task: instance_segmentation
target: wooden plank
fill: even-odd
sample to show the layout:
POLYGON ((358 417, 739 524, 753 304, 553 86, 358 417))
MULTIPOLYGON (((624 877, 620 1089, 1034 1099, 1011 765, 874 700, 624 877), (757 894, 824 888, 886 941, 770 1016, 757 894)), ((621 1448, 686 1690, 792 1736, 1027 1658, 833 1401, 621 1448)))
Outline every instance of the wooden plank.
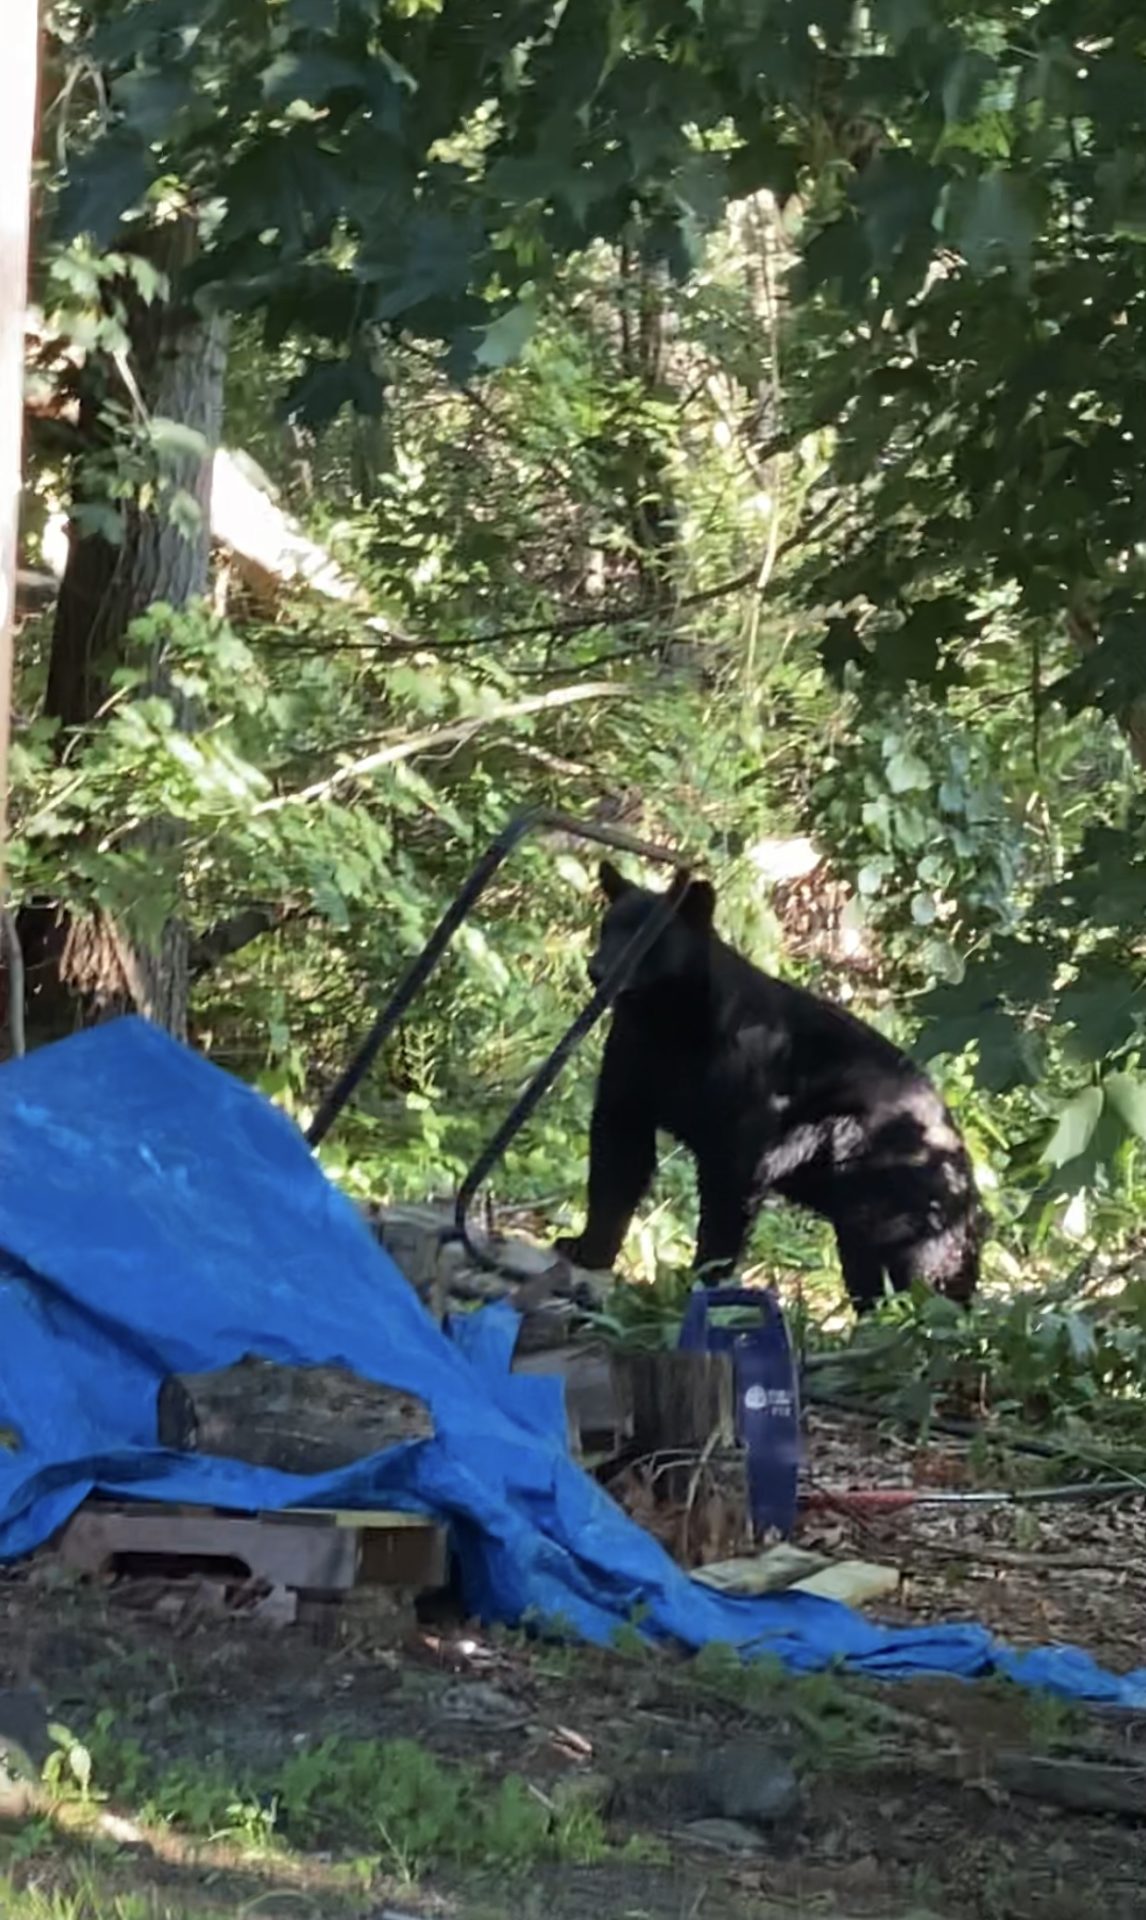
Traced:
POLYGON ((370 1528, 359 1535, 359 1582, 364 1585, 394 1587, 418 1593, 439 1589, 446 1585, 449 1573, 448 1533, 444 1527, 412 1527, 370 1528))
POLYGON ((309 1521, 322 1520, 359 1535, 358 1579, 361 1584, 391 1586, 419 1592, 445 1586, 448 1576, 449 1536, 447 1527, 425 1516, 393 1510, 330 1510, 291 1508, 278 1515, 264 1515, 264 1520, 282 1520, 296 1515, 309 1521))
POLYGON ((1113 1814, 1139 1821, 1146 1821, 1146 1768, 1089 1762, 1033 1754, 1004 1753, 988 1763, 990 1773, 1008 1792, 1032 1798, 1078 1813, 1113 1814))

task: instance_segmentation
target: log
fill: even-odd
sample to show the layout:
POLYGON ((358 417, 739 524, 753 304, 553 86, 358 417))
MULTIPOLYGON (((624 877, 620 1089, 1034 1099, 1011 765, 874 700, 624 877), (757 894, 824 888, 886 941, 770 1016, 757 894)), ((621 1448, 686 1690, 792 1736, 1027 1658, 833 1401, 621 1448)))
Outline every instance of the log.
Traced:
POLYGON ((231 1368, 201 1374, 172 1376, 162 1384, 158 1398, 158 1437, 162 1447, 228 1458, 298 1474, 325 1473, 408 1441, 429 1437, 434 1430, 427 1406, 413 1395, 360 1377, 349 1370, 335 1366, 291 1367, 248 1355, 231 1368))
POLYGON ((747 1458, 737 1438, 733 1366, 730 1354, 672 1350, 657 1352, 626 1351, 613 1357, 618 1399, 631 1433, 633 1462, 649 1466, 648 1483, 656 1505, 691 1504, 717 1493, 737 1511, 747 1511, 747 1458))
POLYGON ((1019 1753, 1003 1753, 991 1763, 990 1772, 1006 1791, 1046 1802, 1077 1813, 1114 1814, 1124 1818, 1146 1821, 1146 1769, 1131 1766, 1085 1762, 1019 1753))
POLYGON ((634 1446, 640 1455, 679 1450, 702 1452, 737 1446, 733 1373, 730 1356, 723 1353, 667 1351, 646 1353, 634 1351, 624 1355, 620 1371, 627 1382, 634 1446))

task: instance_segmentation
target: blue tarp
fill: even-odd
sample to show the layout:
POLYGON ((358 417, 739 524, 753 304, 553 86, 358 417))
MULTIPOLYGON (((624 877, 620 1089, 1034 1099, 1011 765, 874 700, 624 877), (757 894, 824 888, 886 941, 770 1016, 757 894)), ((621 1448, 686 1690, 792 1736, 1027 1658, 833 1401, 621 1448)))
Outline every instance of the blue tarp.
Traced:
POLYGON ((451 1522, 469 1605, 487 1620, 550 1622, 594 1642, 607 1642, 620 1624, 637 1618, 648 1634, 696 1648, 715 1641, 778 1657, 793 1670, 816 1670, 836 1661, 873 1676, 1001 1674, 1069 1696, 1146 1707, 1146 1669, 1117 1678, 1076 1648, 1014 1653, 977 1626, 882 1629, 837 1603, 793 1593, 751 1600, 722 1597, 693 1581, 566 1456, 558 1384, 509 1373, 516 1319, 509 1308, 489 1308, 447 1337, 423 1309, 350 1203, 326 1180, 294 1125, 255 1093, 139 1020, 123 1020, 77 1036, 0 1069, 0 1425, 16 1430, 20 1445, 0 1454, 0 1559, 22 1556, 48 1538, 90 1492, 261 1510, 292 1504, 391 1507, 432 1512, 451 1522), (292 1364, 339 1364, 422 1397, 432 1411, 435 1435, 315 1479, 159 1449, 155 1397, 165 1375, 225 1367, 249 1352, 292 1364))

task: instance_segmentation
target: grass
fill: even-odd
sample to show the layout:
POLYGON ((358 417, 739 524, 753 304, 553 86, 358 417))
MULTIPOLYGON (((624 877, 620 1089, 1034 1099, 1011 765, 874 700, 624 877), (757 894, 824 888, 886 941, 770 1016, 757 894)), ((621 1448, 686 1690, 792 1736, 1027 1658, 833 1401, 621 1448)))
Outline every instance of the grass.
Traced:
POLYGON ((281 1849, 254 1858, 230 1847, 211 1847, 159 1830, 139 1830, 136 1842, 127 1845, 101 1828, 98 1807, 62 1802, 15 1826, 0 1827, 0 1913, 4 1920, 221 1920, 225 1916, 298 1914, 304 1920, 359 1920, 364 1896, 376 1897, 384 1907, 393 1883, 380 1876, 377 1860, 310 1858, 281 1849))
POLYGON ((473 1766, 445 1763, 411 1740, 328 1739, 288 1754, 278 1765, 262 1770, 237 1768, 218 1759, 160 1763, 150 1757, 137 1740, 118 1736, 112 1711, 104 1710, 83 1742, 62 1728, 45 1776, 57 1796, 83 1806, 105 1798, 132 1809, 143 1828, 170 1830, 201 1842, 230 1844, 248 1855, 321 1848, 356 1853, 407 1885, 438 1866, 491 1867, 510 1872, 544 1861, 583 1865, 603 1859, 610 1851, 600 1817, 590 1808, 555 1809, 515 1774, 491 1781, 473 1766))
POLYGON ((5 1920, 225 1920, 246 1915, 359 1916, 363 1899, 410 1890, 435 1869, 497 1876, 503 1888, 542 1864, 587 1865, 628 1855, 611 1847, 593 1807, 554 1805, 515 1775, 491 1779, 477 1767, 443 1762, 411 1740, 329 1739, 289 1753, 278 1763, 259 1770, 213 1756, 173 1763, 152 1757, 137 1740, 119 1735, 113 1713, 105 1709, 82 1737, 59 1725, 34 1812, 0 1831, 0 1915, 5 1920), (104 1812, 105 1802, 128 1814, 143 1846, 123 1845, 104 1812))
POLYGON ((235 1920, 242 1908, 208 1908, 197 1904, 192 1910, 185 1904, 172 1904, 170 1898, 153 1891, 141 1893, 109 1891, 105 1883, 94 1875, 77 1887, 42 1890, 35 1887, 20 1888, 11 1880, 0 1877, 0 1910, 7 1920, 189 1920, 193 1911, 195 1920, 235 1920))

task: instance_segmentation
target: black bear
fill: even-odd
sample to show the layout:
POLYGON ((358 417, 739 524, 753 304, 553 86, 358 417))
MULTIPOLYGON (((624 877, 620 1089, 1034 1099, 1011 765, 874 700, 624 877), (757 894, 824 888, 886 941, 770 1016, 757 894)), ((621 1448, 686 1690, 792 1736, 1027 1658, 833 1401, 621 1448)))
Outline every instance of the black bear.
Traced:
MULTIPOLYGON (((985 1221, 967 1151, 947 1109, 926 1075, 893 1043, 836 1005, 764 974, 714 933, 715 889, 681 871, 669 888, 678 910, 617 996, 592 1113, 587 1221, 581 1236, 557 1241, 557 1250, 589 1270, 613 1266, 636 1207, 655 1175, 657 1130, 679 1139, 696 1158, 700 1206, 695 1268, 707 1282, 720 1282, 735 1270, 764 1197, 772 1191, 828 1219, 834 1226, 846 1287, 857 1312, 868 1310, 884 1295, 884 1276, 900 1291, 918 1278, 965 1305, 976 1288, 985 1221)), ((663 896, 628 882, 606 861, 599 874, 608 904, 588 974, 599 984, 663 896)))

